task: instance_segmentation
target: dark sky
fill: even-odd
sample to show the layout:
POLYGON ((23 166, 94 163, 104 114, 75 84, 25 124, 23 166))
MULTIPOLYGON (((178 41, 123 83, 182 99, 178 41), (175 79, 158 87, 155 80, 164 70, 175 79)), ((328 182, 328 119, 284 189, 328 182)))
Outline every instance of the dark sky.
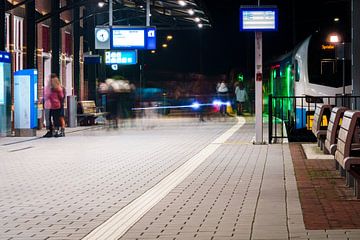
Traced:
MULTIPOLYGON (((160 32, 159 37, 159 45, 166 34, 170 34, 174 35, 174 39, 169 45, 168 49, 159 49, 156 55, 150 57, 149 68, 153 69, 180 72, 200 72, 208 75, 223 74, 228 74, 231 69, 237 69, 248 74, 253 73, 254 49, 254 33, 244 32, 239 32, 239 9, 240 5, 252 5, 257 4, 257 0, 202 0, 205 4, 211 19, 212 28, 200 30, 165 32, 160 32)), ((316 31, 325 32, 342 32, 345 41, 349 41, 350 36, 351 18, 351 7, 350 0, 262 0, 261 5, 277 5, 279 8, 279 28, 278 32, 269 32, 263 34, 263 40, 264 62, 268 59, 285 53, 289 51, 297 44, 316 31), (336 23, 332 20, 336 17, 340 17, 340 21, 336 23)))

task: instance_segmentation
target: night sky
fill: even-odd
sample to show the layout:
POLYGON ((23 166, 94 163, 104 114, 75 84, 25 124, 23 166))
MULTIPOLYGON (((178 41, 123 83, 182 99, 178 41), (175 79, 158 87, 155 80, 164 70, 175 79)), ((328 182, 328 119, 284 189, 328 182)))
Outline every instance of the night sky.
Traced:
MULTIPOLYGON (((227 74, 233 69, 243 72, 247 75, 251 75, 254 67, 254 33, 244 32, 239 32, 239 5, 255 5, 258 1, 250 0, 237 1, 231 0, 203 0, 211 20, 212 28, 208 29, 159 32, 157 53, 147 57, 148 67, 150 71, 194 72, 208 75, 227 74), (172 34, 174 38, 167 49, 161 49, 161 45, 167 34, 172 34)), ((344 37, 344 41, 350 41, 351 15, 351 5, 350 0, 262 0, 261 5, 277 5, 279 9, 279 32, 263 33, 263 61, 265 62, 269 59, 291 51, 294 46, 316 31, 325 32, 340 32, 344 37), (340 22, 334 22, 334 17, 340 17, 340 22)))

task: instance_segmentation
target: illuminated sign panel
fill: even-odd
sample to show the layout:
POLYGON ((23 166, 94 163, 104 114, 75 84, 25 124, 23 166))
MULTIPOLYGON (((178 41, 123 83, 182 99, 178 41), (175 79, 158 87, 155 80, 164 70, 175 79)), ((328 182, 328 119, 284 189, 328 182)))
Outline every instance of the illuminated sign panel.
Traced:
POLYGON ((335 46, 330 44, 326 45, 323 44, 322 46, 322 50, 334 50, 335 48, 335 46))
POLYGON ((105 64, 110 65, 114 64, 125 65, 133 65, 137 64, 137 51, 135 50, 123 50, 121 51, 109 51, 105 52, 105 64))
POLYGON ((113 42, 112 46, 115 48, 145 48, 145 30, 143 29, 113 29, 113 42))
POLYGON ((129 28, 113 27, 111 31, 111 49, 142 49, 151 50, 156 49, 156 28, 152 27, 137 27, 129 28))
POLYGON ((277 31, 278 27, 278 9, 275 7, 246 7, 246 6, 240 8, 240 30, 243 31, 277 31))
POLYGON ((0 52, 0 104, 5 104, 5 78, 9 78, 7 71, 5 71, 6 65, 11 63, 10 56, 10 54, 6 52, 0 52))

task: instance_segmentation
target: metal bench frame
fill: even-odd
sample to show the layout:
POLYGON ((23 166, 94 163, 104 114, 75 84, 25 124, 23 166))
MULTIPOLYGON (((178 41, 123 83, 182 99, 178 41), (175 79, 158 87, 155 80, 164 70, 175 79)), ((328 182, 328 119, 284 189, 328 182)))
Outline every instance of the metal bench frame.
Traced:
POLYGON ((93 125, 96 118, 101 116, 105 116, 109 114, 110 113, 105 112, 101 112, 101 109, 103 108, 96 107, 95 101, 91 100, 86 100, 88 101, 79 101, 78 104, 79 105, 81 106, 82 112, 83 113, 78 113, 77 116, 78 119, 83 119, 86 121, 86 125, 93 125), (85 107, 85 105, 86 103, 92 105, 92 107, 85 107), (90 111, 84 111, 85 109, 88 110, 90 109, 90 111))
POLYGON ((337 139, 340 127, 340 120, 343 118, 344 112, 349 109, 345 107, 334 107, 332 110, 327 130, 326 138, 325 142, 324 153, 327 154, 335 155, 335 153, 337 145, 337 139))
POLYGON ((337 148, 335 154, 335 159, 339 165, 340 172, 342 176, 346 175, 346 184, 351 187, 354 187, 354 192, 357 198, 360 198, 360 179, 357 172, 354 171, 354 167, 360 167, 360 157, 354 156, 351 155, 351 151, 358 149, 360 150, 360 146, 358 132, 358 121, 360 121, 360 111, 351 111, 353 110, 344 112, 343 121, 339 131, 338 137, 337 148))
MULTIPOLYGON (((327 111, 330 112, 331 112, 331 110, 332 106, 327 104, 321 104, 323 105, 318 105, 316 109, 315 110, 312 128, 312 131, 316 138, 317 138, 318 145, 322 150, 323 148, 327 133, 327 129, 324 129, 322 122, 323 122, 323 117, 326 113, 327 111)), ((330 116, 327 116, 328 120, 330 116)))

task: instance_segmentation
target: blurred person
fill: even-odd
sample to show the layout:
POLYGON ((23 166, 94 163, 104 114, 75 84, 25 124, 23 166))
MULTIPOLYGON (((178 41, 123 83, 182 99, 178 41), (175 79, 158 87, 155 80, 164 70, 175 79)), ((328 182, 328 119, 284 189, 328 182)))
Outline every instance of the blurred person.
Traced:
POLYGON ((220 108, 220 112, 223 116, 227 113, 226 108, 227 108, 228 96, 228 88, 226 82, 225 84, 225 80, 222 80, 219 84, 218 82, 217 88, 216 88, 219 99, 221 102, 220 108))
POLYGON ((60 125, 61 106, 61 102, 62 102, 64 97, 63 90, 61 86, 60 82, 56 74, 51 74, 50 79, 50 89, 48 89, 45 93, 45 102, 48 101, 50 111, 49 112, 49 116, 48 120, 50 124, 49 128, 49 132, 44 136, 46 137, 53 137, 51 136, 59 137, 61 136, 61 132, 59 131, 60 125), (51 122, 53 119, 53 123, 51 122))
POLYGON ((49 75, 47 79, 45 84, 44 91, 43 96, 44 94, 43 100, 44 108, 45 126, 46 126, 47 132, 43 137, 52 137, 53 135, 52 127, 53 128, 52 122, 50 116, 51 103, 49 98, 46 96, 49 96, 51 92, 51 75, 49 75))
POLYGON ((236 87, 235 91, 237 106, 237 115, 243 115, 244 106, 246 101, 248 100, 248 96, 243 83, 241 81, 236 87))
POLYGON ((64 107, 66 92, 66 90, 64 86, 60 85, 60 89, 61 88, 63 93, 63 97, 61 101, 61 105, 60 118, 59 117, 60 122, 60 126, 61 128, 59 134, 55 137, 65 137, 65 125, 66 127, 65 118, 65 114, 64 107))

